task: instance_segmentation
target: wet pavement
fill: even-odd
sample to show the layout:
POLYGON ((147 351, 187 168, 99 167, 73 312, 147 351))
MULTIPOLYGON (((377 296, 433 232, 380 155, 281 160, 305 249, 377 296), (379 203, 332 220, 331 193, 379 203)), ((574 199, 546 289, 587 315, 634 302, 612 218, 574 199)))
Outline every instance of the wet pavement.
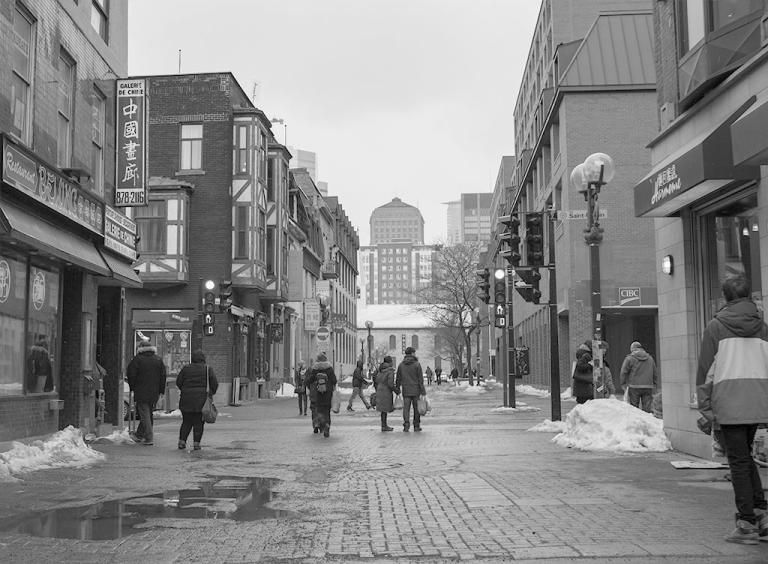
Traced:
MULTIPOLYGON (((733 523, 733 495, 724 470, 675 470, 669 461, 690 458, 679 453, 624 454, 579 452, 551 444, 552 433, 529 433, 525 430, 549 417, 550 399, 522 396, 517 399, 542 410, 515 413, 491 411, 502 403, 500 386, 484 394, 458 393, 446 385, 432 388, 433 412, 423 419, 423 433, 402 433, 401 417, 390 414, 391 433, 380 433, 378 413, 366 411, 358 399, 355 412, 335 415, 329 439, 313 434, 308 417, 299 416, 294 398, 263 400, 237 407, 221 406, 219 421, 206 427, 202 451, 176 449, 179 419, 157 419, 154 447, 126 444, 93 444, 108 460, 86 469, 44 470, 25 475, 20 482, 0 484, 0 562, 68 562, 101 563, 394 562, 696 562, 768 562, 768 543, 750 547, 723 542, 733 523)), ((575 404, 563 403, 564 414, 575 404)))

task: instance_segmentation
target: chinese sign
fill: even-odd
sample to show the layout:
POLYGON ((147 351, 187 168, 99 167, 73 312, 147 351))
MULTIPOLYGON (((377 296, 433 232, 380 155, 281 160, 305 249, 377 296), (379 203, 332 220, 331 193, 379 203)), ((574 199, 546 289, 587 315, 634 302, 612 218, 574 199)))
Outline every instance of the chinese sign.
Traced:
POLYGON ((321 312, 319 302, 315 299, 304 300, 304 329, 307 331, 316 331, 320 326, 321 312))
POLYGON ((105 224, 104 235, 105 237, 104 246, 132 260, 136 260, 137 256, 136 245, 136 235, 137 231, 135 222, 125 216, 113 208, 107 205, 105 209, 105 224))
POLYGON ((116 176, 115 205, 119 207, 142 206, 147 205, 146 170, 146 103, 145 80, 117 80, 116 152, 116 176))
POLYGON ((30 154, 3 137, 3 149, 2 178, 5 183, 71 220, 95 233, 102 234, 103 224, 104 204, 96 197, 68 178, 61 174, 54 168, 44 163, 36 157, 30 154))

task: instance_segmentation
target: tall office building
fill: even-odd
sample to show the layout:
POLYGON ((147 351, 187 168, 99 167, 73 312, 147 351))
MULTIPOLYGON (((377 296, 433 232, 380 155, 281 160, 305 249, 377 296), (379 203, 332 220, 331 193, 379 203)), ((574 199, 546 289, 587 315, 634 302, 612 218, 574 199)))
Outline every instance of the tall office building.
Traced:
POLYGON ((404 203, 400 198, 394 197, 392 201, 377 208, 372 212, 370 219, 370 245, 377 245, 382 243, 403 242, 409 242, 415 245, 424 245, 424 219, 417 207, 404 203))
POLYGON ((292 156, 290 162, 290 168, 305 168, 314 182, 318 183, 318 161, 316 152, 299 149, 293 146, 288 146, 288 150, 292 156))
POLYGON ((447 236, 446 243, 449 245, 454 245, 461 242, 461 200, 455 200, 457 201, 443 202, 446 206, 447 236))
POLYGON ((417 291, 432 284, 433 276, 433 260, 438 247, 434 245, 417 245, 404 241, 361 247, 359 256, 361 295, 366 304, 404 304, 421 302, 417 291))
POLYGON ((451 245, 476 241, 489 242, 491 233, 491 220, 490 211, 493 199, 493 193, 462 193, 459 200, 444 203, 447 207, 446 211, 447 225, 447 237, 446 244, 451 245))

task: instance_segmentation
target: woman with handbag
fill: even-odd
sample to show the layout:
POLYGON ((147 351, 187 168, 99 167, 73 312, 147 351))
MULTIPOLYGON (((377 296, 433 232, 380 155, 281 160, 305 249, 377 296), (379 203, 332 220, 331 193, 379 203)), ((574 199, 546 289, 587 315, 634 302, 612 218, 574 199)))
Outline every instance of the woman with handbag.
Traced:
POLYGON ((182 421, 179 433, 178 449, 186 449, 186 441, 191 430, 193 433, 193 450, 199 450, 204 428, 204 421, 202 415, 202 409, 208 398, 212 398, 218 388, 218 382, 214 372, 206 363, 206 358, 202 350, 197 350, 191 354, 191 363, 184 366, 179 373, 176 380, 176 384, 180 391, 179 409, 182 413, 182 421))
POLYGON ((391 356, 385 356, 379 370, 374 379, 375 384, 376 408, 380 413, 381 423, 381 432, 393 431, 393 428, 387 424, 387 414, 394 411, 394 405, 393 392, 395 389, 395 374, 391 356))
POLYGON ((306 379, 307 371, 303 361, 300 361, 295 372, 295 392, 298 396, 299 415, 307 416, 307 400, 306 379))

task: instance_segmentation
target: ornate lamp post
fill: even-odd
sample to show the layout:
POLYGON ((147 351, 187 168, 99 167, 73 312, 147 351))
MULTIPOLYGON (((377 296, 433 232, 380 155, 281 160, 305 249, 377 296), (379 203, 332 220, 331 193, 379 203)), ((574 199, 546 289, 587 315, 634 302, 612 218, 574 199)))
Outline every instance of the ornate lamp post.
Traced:
POLYGON ((593 374, 593 397, 597 396, 597 381, 602 369, 602 355, 603 349, 600 345, 602 341, 601 327, 602 323, 600 265, 599 246, 603 239, 603 230, 599 223, 599 214, 598 197, 602 186, 606 185, 613 177, 615 173, 615 168, 611 157, 603 153, 594 153, 586 158, 584 162, 574 167, 570 177, 571 182, 584 197, 587 204, 587 227, 584 231, 586 243, 589 247, 589 253, 591 288, 591 300, 593 335, 592 342, 593 374))
POLYGON ((369 374, 373 372, 373 364, 372 357, 371 353, 373 345, 373 337, 371 331, 374 325, 372 321, 366 321, 365 324, 368 333, 367 337, 368 359, 368 370, 369 374))

